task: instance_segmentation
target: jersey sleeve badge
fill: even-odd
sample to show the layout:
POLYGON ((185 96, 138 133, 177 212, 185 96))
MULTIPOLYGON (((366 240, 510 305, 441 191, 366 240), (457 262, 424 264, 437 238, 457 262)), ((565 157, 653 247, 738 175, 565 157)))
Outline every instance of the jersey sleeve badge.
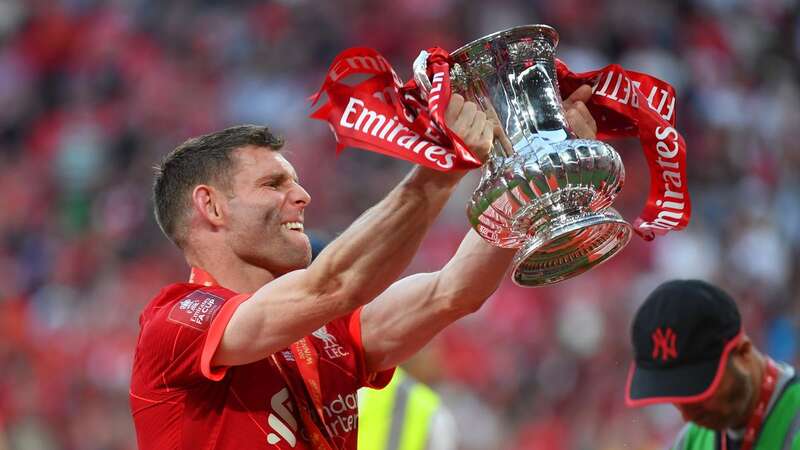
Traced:
POLYGON ((207 331, 213 318, 219 310, 225 301, 222 297, 202 290, 197 290, 192 292, 178 302, 174 304, 168 316, 168 320, 174 323, 192 328, 203 332, 207 331))

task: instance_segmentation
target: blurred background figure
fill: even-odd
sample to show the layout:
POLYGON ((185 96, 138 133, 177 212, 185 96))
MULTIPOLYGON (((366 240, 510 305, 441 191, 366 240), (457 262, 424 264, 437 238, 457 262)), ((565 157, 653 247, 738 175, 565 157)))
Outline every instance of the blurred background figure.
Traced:
POLYGON ((705 450, 800 449, 800 388, 794 366, 773 359, 755 346, 743 326, 736 303, 726 292, 704 281, 679 279, 662 283, 650 294, 636 313, 632 325, 631 340, 633 348, 633 359, 626 387, 626 404, 633 407, 669 402, 677 408, 686 424, 670 448, 676 450, 705 450))
MULTIPOLYGON (((678 126, 687 141, 689 188, 693 198, 693 217, 688 229, 647 243, 636 238, 617 258, 577 278, 548 288, 525 290, 506 284, 476 315, 450 328, 410 365, 420 380, 435 388, 454 413, 464 449, 557 450, 657 449, 670 442, 682 423, 671 407, 628 410, 623 403, 629 348, 627 332, 633 313, 649 291, 666 278, 687 277, 709 280, 736 297, 753 344, 774 358, 797 365, 800 236, 800 14, 796 2, 781 0, 594 0, 543 1, 503 0, 491 3, 464 0, 312 2, 308 0, 204 2, 200 1, 0 0, 0 265, 0 448, 14 449, 123 450, 136 448, 126 392, 140 310, 159 287, 188 274, 178 252, 163 239, 152 217, 150 200, 143 196, 159 157, 188 137, 236 123, 264 123, 290 138, 289 157, 315 201, 305 229, 325 240, 338 233, 407 171, 407 163, 350 149, 337 159, 330 131, 322 124, 303 119, 309 112, 306 99, 321 83, 328 65, 339 50, 358 45, 374 47, 387 56, 405 79, 419 50, 435 45, 451 49, 500 29, 527 23, 548 23, 561 33, 558 55, 576 72, 613 62, 669 81, 678 90, 678 126)), ((410 271, 436 269, 452 254, 467 227, 463 206, 475 183, 465 182, 435 227, 410 271)), ((627 182, 615 206, 630 220, 638 214, 650 183, 638 141, 613 142, 626 164, 627 182)))
POLYGON ((458 431, 451 411, 443 404, 439 395, 427 386, 417 381, 398 366, 390 383, 381 390, 362 388, 358 393, 359 418, 358 447, 362 449, 379 450, 456 450, 458 446, 458 431))

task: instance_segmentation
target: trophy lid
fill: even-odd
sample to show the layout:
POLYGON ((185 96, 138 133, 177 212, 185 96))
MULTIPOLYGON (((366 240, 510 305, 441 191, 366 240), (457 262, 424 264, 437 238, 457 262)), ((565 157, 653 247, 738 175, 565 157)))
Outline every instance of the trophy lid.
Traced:
POLYGON ((483 52, 491 42, 501 41, 508 45, 513 43, 534 40, 548 40, 554 50, 559 41, 559 36, 556 30, 552 26, 541 24, 534 24, 514 27, 496 32, 475 40, 450 53, 457 62, 465 61, 483 52))
POLYGON ((555 68, 554 64, 555 50, 559 40, 559 35, 555 29, 547 25, 538 24, 519 26, 496 32, 471 42, 463 46, 451 53, 454 63, 451 73, 454 88, 458 91, 465 91, 471 80, 480 79, 492 76, 497 73, 499 68, 509 64, 513 66, 520 65, 526 66, 532 63, 544 63, 551 75, 555 77, 555 68))

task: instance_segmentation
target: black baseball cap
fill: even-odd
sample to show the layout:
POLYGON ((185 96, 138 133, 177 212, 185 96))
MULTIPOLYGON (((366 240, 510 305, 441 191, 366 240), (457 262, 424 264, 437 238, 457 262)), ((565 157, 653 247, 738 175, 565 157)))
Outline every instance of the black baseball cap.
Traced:
POLYGON ((704 400, 713 395, 722 379, 730 352, 742 338, 742 331, 740 314, 734 302, 729 295, 717 287, 701 280, 674 280, 659 285, 647 298, 637 311, 632 326, 632 341, 634 356, 629 372, 626 390, 626 405, 633 407, 657 403, 690 403, 704 400))

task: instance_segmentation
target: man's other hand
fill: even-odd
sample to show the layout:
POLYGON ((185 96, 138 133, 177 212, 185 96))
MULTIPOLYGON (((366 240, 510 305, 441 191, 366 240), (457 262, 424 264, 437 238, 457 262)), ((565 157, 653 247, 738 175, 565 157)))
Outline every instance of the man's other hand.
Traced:
POLYGON ((592 97, 592 88, 588 85, 582 85, 569 96, 563 103, 567 120, 574 133, 580 138, 585 139, 595 139, 597 132, 597 124, 587 108, 586 103, 592 97))
POLYGON ((480 108, 477 103, 465 100, 463 96, 453 92, 445 116, 445 120, 448 127, 459 136, 468 148, 483 162, 487 160, 493 144, 496 123, 488 118, 486 114, 480 108))

